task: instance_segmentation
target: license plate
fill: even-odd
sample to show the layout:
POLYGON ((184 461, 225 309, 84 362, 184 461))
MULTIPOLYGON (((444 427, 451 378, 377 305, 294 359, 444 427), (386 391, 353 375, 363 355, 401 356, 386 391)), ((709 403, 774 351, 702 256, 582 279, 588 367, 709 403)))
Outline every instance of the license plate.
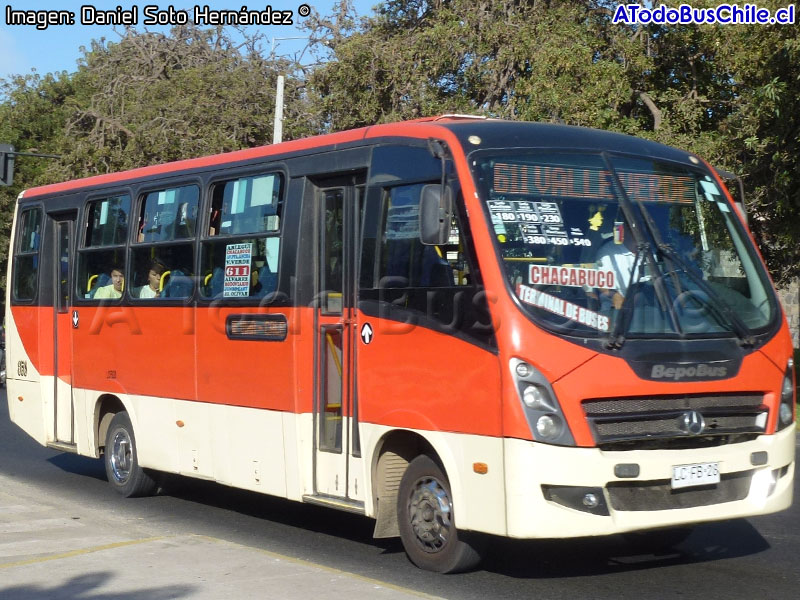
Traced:
POLYGON ((699 463, 673 466, 672 469, 671 489, 675 489, 719 483, 720 479, 719 462, 708 462, 706 463, 699 463))

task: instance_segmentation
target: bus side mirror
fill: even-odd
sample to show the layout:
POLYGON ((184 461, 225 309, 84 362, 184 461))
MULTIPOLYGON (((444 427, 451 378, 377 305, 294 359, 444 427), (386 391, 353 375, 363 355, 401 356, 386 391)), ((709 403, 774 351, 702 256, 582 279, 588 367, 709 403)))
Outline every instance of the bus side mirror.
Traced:
POLYGON ((446 244, 449 238, 453 211, 453 195, 450 187, 437 184, 430 184, 423 186, 420 198, 419 213, 419 228, 421 242, 425 245, 441 245, 446 244))

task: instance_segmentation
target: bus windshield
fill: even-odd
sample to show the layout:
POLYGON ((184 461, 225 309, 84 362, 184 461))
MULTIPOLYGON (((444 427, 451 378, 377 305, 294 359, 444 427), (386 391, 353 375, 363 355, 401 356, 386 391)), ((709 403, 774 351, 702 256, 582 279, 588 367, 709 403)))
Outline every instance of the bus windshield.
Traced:
POLYGON ((584 153, 519 152, 477 156, 473 162, 482 190, 506 276, 521 306, 535 321, 558 332, 585 337, 604 337, 615 333, 633 337, 747 337, 769 326, 777 307, 766 276, 731 206, 711 175, 701 168, 650 159, 584 153))

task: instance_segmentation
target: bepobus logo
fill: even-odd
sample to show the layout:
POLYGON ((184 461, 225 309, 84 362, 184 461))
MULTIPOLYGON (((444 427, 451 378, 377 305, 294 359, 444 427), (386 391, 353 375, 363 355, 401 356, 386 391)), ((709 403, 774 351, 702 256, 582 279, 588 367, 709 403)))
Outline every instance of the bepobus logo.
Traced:
POLYGON ((651 372, 651 378, 656 379, 670 379, 674 381, 679 381, 683 379, 690 378, 700 379, 701 378, 723 378, 727 376, 727 367, 715 366, 701 363, 692 366, 668 367, 662 364, 653 365, 651 372))

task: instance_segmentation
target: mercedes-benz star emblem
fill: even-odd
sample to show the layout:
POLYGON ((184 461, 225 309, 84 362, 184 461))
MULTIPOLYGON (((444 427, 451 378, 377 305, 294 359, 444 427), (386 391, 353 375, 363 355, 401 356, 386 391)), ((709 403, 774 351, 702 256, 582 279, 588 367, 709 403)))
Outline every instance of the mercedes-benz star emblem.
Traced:
POLYGON ((679 419, 679 425, 682 431, 690 435, 700 435, 705 429, 706 425, 703 417, 700 412, 692 410, 683 413, 683 414, 679 419))

